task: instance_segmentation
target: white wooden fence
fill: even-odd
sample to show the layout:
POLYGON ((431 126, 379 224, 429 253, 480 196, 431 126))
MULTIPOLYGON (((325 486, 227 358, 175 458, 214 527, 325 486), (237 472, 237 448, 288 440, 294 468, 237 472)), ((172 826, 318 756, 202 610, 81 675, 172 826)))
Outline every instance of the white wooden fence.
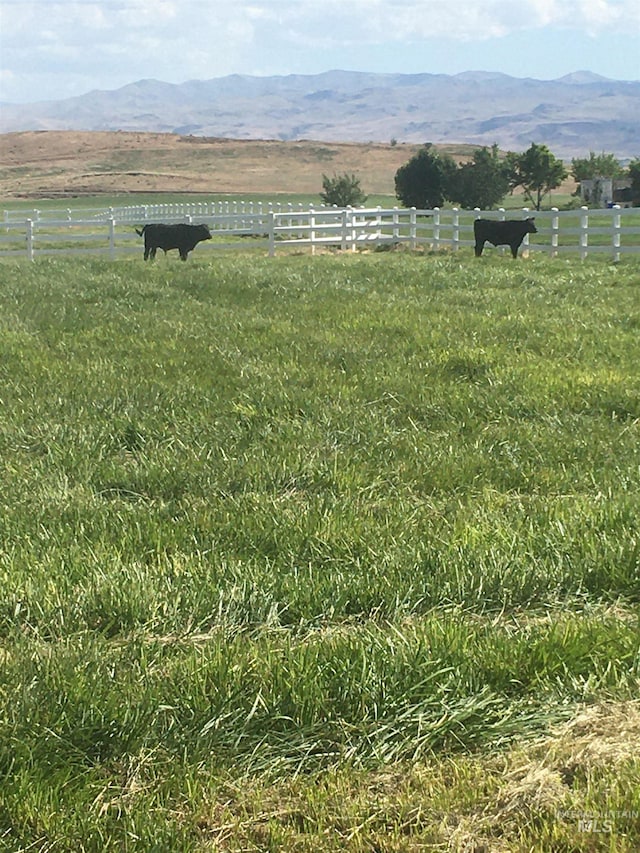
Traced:
MULTIPOLYGON (((70 221, 79 213, 82 219, 103 219, 112 216, 120 223, 129 222, 140 224, 147 222, 163 222, 170 219, 184 221, 179 218, 188 216, 200 218, 233 216, 240 214, 251 216, 272 212, 301 211, 307 209, 301 204, 296 205, 268 202, 256 202, 236 199, 232 200, 191 201, 170 203, 140 204, 103 208, 52 208, 24 210, 3 210, 3 222, 22 222, 29 218, 35 221, 56 220, 70 221)), ((327 209, 324 204, 318 209, 327 209)))
MULTIPOLYGON (((271 256, 284 249, 308 249, 312 252, 324 248, 354 251, 365 248, 378 249, 403 244, 435 251, 445 249, 453 251, 473 246, 473 222, 479 215, 499 220, 529 216, 530 211, 468 211, 456 209, 309 208, 236 202, 198 202, 191 204, 134 206, 105 210, 31 211, 31 215, 6 213, 0 228, 0 257, 25 257, 29 259, 53 255, 105 255, 114 258, 136 253, 142 256, 142 242, 134 230, 147 222, 188 222, 209 224, 213 240, 201 243, 196 250, 200 256, 221 249, 245 249, 251 246, 266 249, 271 256)), ((640 253, 640 209, 622 209, 617 206, 611 209, 560 211, 556 209, 535 213, 538 233, 524 236, 523 249, 545 252, 552 256, 564 253, 576 254, 582 259, 593 253, 605 253, 617 262, 623 254, 640 253)))

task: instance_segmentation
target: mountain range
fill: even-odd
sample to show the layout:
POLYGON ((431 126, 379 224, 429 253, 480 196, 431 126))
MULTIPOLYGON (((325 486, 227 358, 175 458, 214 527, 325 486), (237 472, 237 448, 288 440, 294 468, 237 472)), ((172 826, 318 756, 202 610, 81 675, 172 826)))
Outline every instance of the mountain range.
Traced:
POLYGON ((168 132, 184 135, 246 139, 403 142, 497 144, 502 150, 523 151, 533 142, 546 144, 556 156, 566 159, 606 151, 623 160, 640 156, 640 81, 617 81, 582 71, 554 80, 518 78, 499 73, 467 72, 455 75, 433 74, 387 74, 341 71, 331 71, 319 74, 263 77, 239 75, 174 84, 146 78, 114 90, 96 90, 74 98, 25 104, 0 104, 0 133, 27 130, 112 130, 168 132))

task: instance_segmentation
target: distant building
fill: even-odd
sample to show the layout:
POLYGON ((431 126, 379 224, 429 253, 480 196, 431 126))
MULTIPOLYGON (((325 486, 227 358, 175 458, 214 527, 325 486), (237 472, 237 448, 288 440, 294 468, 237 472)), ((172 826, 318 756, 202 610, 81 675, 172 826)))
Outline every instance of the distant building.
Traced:
POLYGON ((580 193, 582 202, 594 208, 603 208, 610 207, 616 204, 622 207, 632 207, 632 191, 629 179, 614 179, 602 177, 580 181, 580 193))

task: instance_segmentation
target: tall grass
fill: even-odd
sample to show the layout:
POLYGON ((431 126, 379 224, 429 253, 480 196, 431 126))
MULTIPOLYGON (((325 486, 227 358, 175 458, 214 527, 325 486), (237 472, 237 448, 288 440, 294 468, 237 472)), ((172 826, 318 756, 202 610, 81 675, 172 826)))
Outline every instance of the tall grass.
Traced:
POLYGON ((0 478, 0 822, 11 849, 210 849, 197 824, 211 795, 205 779, 288 778, 338 767, 362 773, 440 755, 466 756, 544 732, 583 703, 636 696, 640 655, 637 614, 640 585, 637 504, 639 480, 638 263, 489 259, 388 253, 268 259, 229 256, 176 262, 46 260, 0 266, 0 448, 4 463, 0 478))

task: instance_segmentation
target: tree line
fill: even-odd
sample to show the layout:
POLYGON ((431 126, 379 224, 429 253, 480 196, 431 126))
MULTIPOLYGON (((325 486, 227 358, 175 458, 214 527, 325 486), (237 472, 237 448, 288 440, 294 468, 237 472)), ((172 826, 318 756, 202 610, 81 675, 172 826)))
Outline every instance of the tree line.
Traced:
MULTIPOLYGON (((451 156, 438 152, 432 143, 426 143, 410 160, 398 169, 395 175, 395 194, 405 207, 428 209, 442 206, 446 202, 457 204, 466 209, 491 209, 497 207, 504 197, 518 188, 522 190, 525 200, 535 209, 540 211, 543 200, 551 190, 558 187, 569 175, 562 160, 555 157, 546 145, 534 143, 524 152, 501 155, 497 145, 477 149, 469 162, 457 164, 451 156)), ((640 157, 632 161, 626 170, 612 154, 590 152, 589 158, 572 158, 571 174, 578 183, 589 179, 629 177, 634 205, 640 205, 640 157)), ((323 174, 323 191, 320 195, 323 203, 342 207, 363 205, 367 198, 355 173, 330 177, 323 174)))

